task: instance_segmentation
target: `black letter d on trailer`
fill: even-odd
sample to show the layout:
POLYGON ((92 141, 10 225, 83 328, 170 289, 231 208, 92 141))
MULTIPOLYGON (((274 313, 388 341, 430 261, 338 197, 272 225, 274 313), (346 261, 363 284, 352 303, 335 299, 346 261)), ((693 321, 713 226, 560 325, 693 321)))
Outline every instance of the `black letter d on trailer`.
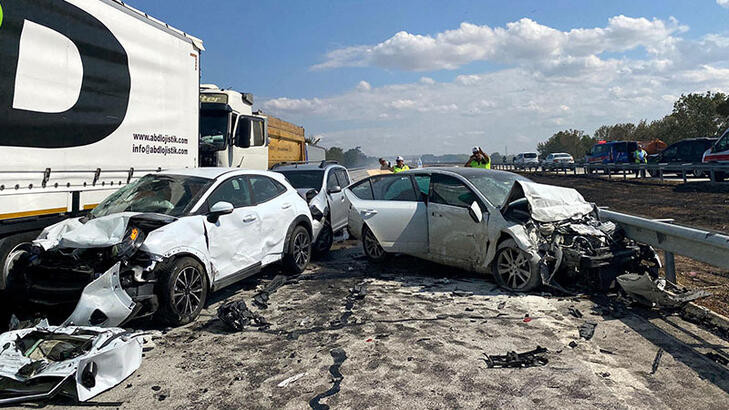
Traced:
MULTIPOLYGON (((0 146, 17 146, 43 148, 60 148, 87 145, 99 141, 108 136, 118 128, 126 116, 131 82, 126 51, 106 26, 87 12, 63 0, 0 0, 4 18, 0 24, 0 146), (40 112, 13 108, 21 35, 26 20, 56 31, 74 43, 78 50, 83 68, 83 75, 78 99, 72 107, 66 111, 57 113, 40 112)), ((44 49, 40 44, 37 53, 44 49)), ((38 99, 47 97, 39 94, 38 99)))

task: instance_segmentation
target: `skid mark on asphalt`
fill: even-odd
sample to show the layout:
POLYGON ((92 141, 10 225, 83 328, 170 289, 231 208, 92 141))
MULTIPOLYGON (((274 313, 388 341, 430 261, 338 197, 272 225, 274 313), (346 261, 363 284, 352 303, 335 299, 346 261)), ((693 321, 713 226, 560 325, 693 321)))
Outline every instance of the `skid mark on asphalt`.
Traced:
POLYGON ((328 405, 319 403, 321 399, 335 395, 340 391, 341 383, 344 378, 340 370, 340 367, 347 358, 346 352, 340 348, 335 348, 330 351, 330 353, 333 358, 334 362, 332 366, 330 366, 329 371, 333 381, 332 387, 328 390, 313 397, 309 402, 310 408, 317 410, 326 410, 330 408, 328 405))

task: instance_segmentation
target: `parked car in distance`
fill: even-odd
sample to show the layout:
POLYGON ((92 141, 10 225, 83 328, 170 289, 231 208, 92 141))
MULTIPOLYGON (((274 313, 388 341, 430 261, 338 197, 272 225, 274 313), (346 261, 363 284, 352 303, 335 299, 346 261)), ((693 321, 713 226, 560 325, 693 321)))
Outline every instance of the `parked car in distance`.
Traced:
POLYGON ((594 145, 590 151, 586 153, 586 162, 592 164, 626 163, 633 161, 633 153, 638 149, 638 143, 634 141, 608 141, 606 142, 600 142, 594 145))
MULTIPOLYGON (((729 129, 727 129, 721 137, 714 143, 712 147, 705 152, 703 156, 702 162, 706 164, 729 164, 729 129)), ((716 172, 715 177, 717 181, 723 181, 727 175, 723 172, 716 172)))
POLYGON ((561 279, 594 283, 600 288, 610 288, 618 274, 628 271, 635 273, 657 275, 660 264, 653 250, 628 240, 612 222, 599 221, 595 204, 588 203, 575 189, 538 184, 514 173, 472 168, 428 168, 389 175, 371 176, 348 187, 344 192, 351 205, 349 220, 352 235, 362 240, 364 253, 371 262, 383 262, 389 254, 399 253, 482 273, 491 273, 501 286, 515 291, 529 291, 543 284, 559 288, 561 279))
POLYGON ((347 226, 348 205, 345 201, 343 190, 352 182, 346 168, 335 161, 318 161, 314 162, 282 163, 274 165, 271 170, 282 174, 308 203, 313 217, 313 251, 318 257, 327 254, 335 240, 344 240, 348 239, 347 226))
POLYGON ((10 278, 14 291, 25 300, 50 306, 77 305, 69 320, 77 325, 118 326, 130 319, 156 314, 159 319, 171 325, 185 324, 195 319, 205 304, 209 294, 258 272, 265 266, 282 260, 290 272, 302 272, 310 261, 312 221, 307 204, 281 174, 265 171, 242 170, 238 168, 197 168, 149 174, 123 187, 102 201, 88 216, 68 219, 44 229, 29 252, 14 267, 10 278))
POLYGON ((548 166, 553 165, 557 165, 574 164, 574 159, 571 154, 567 153, 551 153, 543 160, 542 164, 548 166))
MULTIPOLYGON (((665 149, 657 154, 648 157, 649 163, 665 164, 664 173, 671 173, 682 174, 682 165, 700 165, 705 151, 710 148, 718 140, 715 138, 695 138, 682 140, 670 145, 665 149)), ((690 172, 696 177, 703 177, 705 172, 698 167, 686 172, 690 172)), ((648 170, 652 176, 659 176, 658 170, 648 170)))
POLYGON ((523 169, 529 167, 534 167, 539 165, 538 153, 534 152, 524 152, 516 155, 514 162, 516 168, 523 169))

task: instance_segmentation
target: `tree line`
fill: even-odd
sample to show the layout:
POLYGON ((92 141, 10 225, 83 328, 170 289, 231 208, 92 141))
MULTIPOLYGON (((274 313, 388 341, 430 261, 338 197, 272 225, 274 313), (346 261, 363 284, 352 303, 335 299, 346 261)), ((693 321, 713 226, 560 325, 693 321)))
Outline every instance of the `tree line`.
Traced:
POLYGON ((553 152, 566 152, 577 158, 582 158, 591 147, 600 140, 623 140, 647 142, 659 139, 669 145, 682 139, 704 137, 718 137, 729 125, 729 100, 726 94, 719 92, 713 93, 708 90, 705 94, 695 93, 683 95, 674 103, 672 112, 660 119, 652 121, 642 120, 636 124, 632 123, 618 123, 610 125, 602 125, 590 136, 582 130, 571 129, 559 131, 543 142, 537 145, 538 153, 543 157, 553 152))

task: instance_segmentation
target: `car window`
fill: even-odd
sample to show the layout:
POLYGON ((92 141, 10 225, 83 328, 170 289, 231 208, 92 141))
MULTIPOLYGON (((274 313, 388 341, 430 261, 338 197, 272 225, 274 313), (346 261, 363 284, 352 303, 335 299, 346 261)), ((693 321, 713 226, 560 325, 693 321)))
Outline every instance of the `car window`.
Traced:
POLYGON ((350 181, 346 171, 342 169, 336 169, 335 173, 336 173, 339 184, 342 188, 347 187, 350 183, 350 181))
POLYGON ((428 175, 415 175, 414 178, 417 190, 423 195, 428 196, 430 187, 430 181, 431 177, 428 175))
POLYGON ((265 176, 259 175, 251 175, 249 178, 253 191, 255 202, 258 204, 268 201, 276 197, 286 191, 285 187, 277 181, 265 176))
POLYGON ((338 181, 335 174, 334 170, 330 170, 328 173, 327 182, 327 190, 330 190, 338 186, 342 187, 341 186, 338 181))
POLYGON ((373 200, 374 198, 369 178, 356 184, 349 188, 355 196, 360 199, 367 200, 373 200))
POLYGON ((680 143, 678 147, 678 158, 685 160, 689 159, 691 156, 692 148, 692 144, 690 143, 680 143))
POLYGON ((415 192, 409 176, 405 175, 406 176, 388 176, 372 177, 371 182, 375 201, 376 200, 412 201, 416 200, 415 192))
POLYGON ((676 155, 678 150, 678 146, 677 145, 673 145, 664 150, 662 156, 667 160, 673 160, 676 155))
POLYGON ((286 170, 288 171, 275 171, 284 175, 294 188, 300 189, 303 188, 313 188, 319 190, 321 189, 324 176, 324 171, 320 170, 310 171, 286 170))
POLYGON ((208 198, 207 201, 208 207, 212 207, 216 203, 222 201, 229 202, 236 208, 244 207, 252 205, 252 198, 249 184, 245 176, 240 176, 236 177, 230 178, 219 185, 208 198))
POLYGON ((454 177, 445 175, 436 174, 432 176, 432 190, 430 198, 431 202, 455 206, 462 207, 470 207, 473 202, 478 200, 476 196, 462 181, 454 177))
POLYGON ((729 132, 728 132, 724 134, 724 135, 716 144, 713 149, 712 152, 720 152, 724 151, 729 150, 729 132))

